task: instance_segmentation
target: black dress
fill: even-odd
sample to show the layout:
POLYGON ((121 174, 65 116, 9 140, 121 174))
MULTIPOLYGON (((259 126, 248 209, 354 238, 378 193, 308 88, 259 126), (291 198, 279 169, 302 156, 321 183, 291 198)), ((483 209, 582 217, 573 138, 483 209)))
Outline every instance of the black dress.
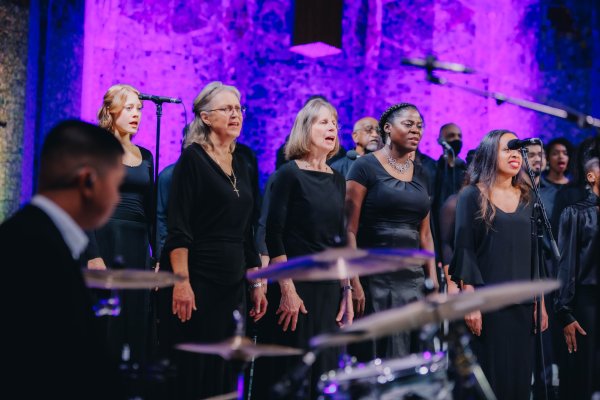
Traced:
MULTIPOLYGON (((288 259, 318 252, 337 245, 344 235, 344 212, 345 180, 338 172, 329 173, 300 169, 295 161, 290 161, 282 166, 276 173, 271 185, 270 203, 266 226, 266 241, 270 258, 286 255, 288 259)), ((304 302, 308 314, 299 314, 296 331, 292 332, 290 328, 285 333, 277 323, 278 317, 275 313, 280 303, 281 293, 278 283, 270 284, 267 292, 269 307, 267 314, 259 323, 259 341, 266 343, 274 343, 299 348, 308 348, 310 338, 316 335, 337 330, 336 318, 341 298, 339 281, 301 282, 295 281, 294 285, 299 296, 304 302)), ((299 357, 287 357, 283 359, 260 359, 256 364, 254 398, 267 399, 269 387, 278 382, 284 373, 290 371, 299 361, 299 357)), ((337 364, 337 351, 327 350, 321 353, 314 364, 309 377, 310 398, 316 396, 314 389, 319 376, 324 372, 335 368, 337 364)))
MULTIPOLYGON (((86 252, 86 260, 101 257, 108 268, 146 270, 150 269, 150 247, 151 227, 153 219, 153 156, 147 149, 139 147, 142 157, 141 165, 133 167, 127 166, 123 182, 119 190, 121 199, 107 224, 97 230, 88 233, 90 243, 86 252)), ((144 363, 148 358, 150 331, 150 290, 124 290, 119 293, 121 304, 121 313, 118 317, 104 316, 111 356, 117 361, 123 356, 127 357, 127 351, 123 349, 129 347, 129 362, 134 363, 144 363)))
MULTIPOLYGON (((521 202, 515 212, 507 213, 497 208, 491 227, 487 229, 485 223, 480 217, 480 192, 477 186, 466 186, 459 194, 456 211, 455 242, 454 254, 450 268, 450 273, 454 281, 462 280, 466 284, 478 287, 513 281, 532 279, 532 256, 531 219, 533 210, 532 203, 521 202)), ((478 360, 498 399, 529 400, 534 351, 533 316, 533 301, 512 305, 498 311, 483 314, 482 331, 481 336, 473 338, 473 344, 478 360)))
POLYGON ((252 215, 254 207, 254 198, 250 175, 243 157, 234 151, 232 164, 235 177, 228 177, 199 144, 194 143, 184 150, 174 169, 168 208, 168 233, 160 264, 170 268, 169 255, 173 249, 188 248, 188 265, 191 285, 194 292, 197 310, 192 312, 191 320, 183 323, 171 313, 172 289, 161 290, 161 324, 159 340, 163 349, 175 359, 178 369, 178 383, 173 398, 184 399, 197 399, 230 392, 236 389, 231 364, 216 356, 209 356, 180 352, 171 353, 172 346, 177 343, 188 342, 218 342, 233 336, 235 327, 233 316, 234 310, 244 310, 245 269, 261 265, 254 247, 252 236, 252 215), (239 195, 234 191, 232 181, 236 182, 239 195))
MULTIPOLYGON (((373 153, 358 159, 352 166, 346 180, 357 182, 368 190, 361 209, 357 238, 357 247, 368 248, 380 247, 414 249, 420 248, 420 225, 431 209, 428 190, 428 180, 424 170, 418 163, 414 165, 413 177, 411 181, 401 181, 390 175, 373 153)), ((361 282, 365 291, 366 301, 365 313, 369 314, 393 308, 400 307, 421 297, 425 274, 422 266, 413 266, 393 273, 379 274, 361 278, 361 282)), ((401 332, 377 341, 373 356, 389 358, 403 356, 417 350, 417 344, 413 334, 409 332, 401 332)))
POLYGON ((560 344, 560 398, 589 399, 594 391, 600 390, 598 379, 600 371, 600 344, 596 342, 597 333, 600 328, 596 307, 599 295, 597 286, 600 263, 600 242, 598 222, 598 208, 600 204, 598 197, 591 191, 586 199, 566 208, 562 213, 560 218, 558 243, 561 255, 558 272, 558 276, 561 282, 561 288, 556 300, 556 310, 561 329, 576 320, 588 335, 583 336, 577 333, 577 351, 570 354, 566 351, 566 345, 564 337, 560 344))

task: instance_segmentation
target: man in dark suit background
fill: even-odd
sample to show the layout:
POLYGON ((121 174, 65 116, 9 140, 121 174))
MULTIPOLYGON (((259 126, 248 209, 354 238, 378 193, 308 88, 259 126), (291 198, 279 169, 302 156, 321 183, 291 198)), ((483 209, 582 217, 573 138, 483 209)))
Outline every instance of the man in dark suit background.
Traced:
POLYGON ((47 398, 80 399, 121 398, 116 366, 110 365, 105 352, 103 339, 92 310, 92 302, 77 261, 87 245, 87 238, 83 231, 94 229, 105 223, 112 213, 119 199, 119 187, 124 175, 122 160, 123 150, 117 139, 104 129, 80 121, 72 120, 62 122, 55 126, 46 137, 41 154, 38 192, 29 203, 0 226, 0 253, 2 258, 3 286, 2 294, 3 314, 4 349, 2 357, 5 370, 3 389, 19 398, 32 398, 42 395, 47 398))

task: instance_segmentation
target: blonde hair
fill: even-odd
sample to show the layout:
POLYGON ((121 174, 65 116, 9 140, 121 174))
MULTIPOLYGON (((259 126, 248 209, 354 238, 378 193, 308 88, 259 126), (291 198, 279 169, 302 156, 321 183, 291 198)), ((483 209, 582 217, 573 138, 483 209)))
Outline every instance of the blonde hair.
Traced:
POLYGON ((105 94, 103 99, 103 103, 97 114, 98 124, 99 126, 108 130, 112 133, 114 130, 115 117, 123 110, 128 93, 133 93, 139 96, 140 92, 132 86, 127 84, 117 84, 110 87, 105 94))
MULTIPOLYGON (((194 119, 190 125, 184 141, 184 146, 186 147, 195 142, 206 148, 208 147, 212 149, 215 147, 210 139, 210 134, 211 130, 209 126, 205 124, 201 117, 201 112, 208 112, 211 108, 211 103, 218 94, 227 91, 233 93, 240 101, 241 95, 238 89, 230 85, 225 85, 219 81, 213 81, 206 85, 195 99, 193 105, 194 119)), ((235 150, 235 140, 230 147, 230 154, 235 150)))
MULTIPOLYGON (((323 107, 329 110, 337 121, 338 119, 338 114, 335 108, 330 103, 323 99, 319 98, 315 98, 307 102, 297 115, 291 132, 288 140, 285 146, 285 156, 287 160, 299 159, 310 153, 311 141, 311 130, 312 126, 316 121, 320 111, 323 107)), ((326 155, 328 159, 332 157, 339 151, 339 139, 337 135, 334 149, 326 155)))

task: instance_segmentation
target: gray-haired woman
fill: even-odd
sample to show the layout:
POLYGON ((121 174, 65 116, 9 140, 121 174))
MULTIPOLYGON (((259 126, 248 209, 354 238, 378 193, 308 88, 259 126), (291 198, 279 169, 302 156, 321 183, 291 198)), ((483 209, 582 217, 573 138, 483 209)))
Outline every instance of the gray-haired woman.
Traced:
MULTIPOLYGON (((171 312, 167 329, 172 336, 165 342, 217 342, 234 335, 233 312, 243 304, 246 269, 260 266, 260 260, 253 246, 251 219, 255 200, 247 165, 233 149, 242 127, 244 110, 240 103, 240 93, 235 87, 213 82, 205 87, 194 101, 194 119, 186 139, 190 144, 183 152, 174 170, 168 213, 168 232, 161 265, 170 265, 173 272, 187 278, 183 281, 175 284, 167 304, 171 312)), ((179 353, 176 357, 178 372, 177 398, 202 398, 232 391, 235 387, 232 372, 228 364, 218 357, 179 353)), ((263 289, 258 287, 251 292, 253 308, 250 315, 259 320, 266 310, 266 300, 263 289)))

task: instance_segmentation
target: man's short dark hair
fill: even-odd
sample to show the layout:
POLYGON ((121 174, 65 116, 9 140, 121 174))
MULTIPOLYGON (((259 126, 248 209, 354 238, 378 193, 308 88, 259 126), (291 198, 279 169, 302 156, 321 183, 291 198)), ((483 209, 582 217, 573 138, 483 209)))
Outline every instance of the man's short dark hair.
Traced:
POLYGON ((39 179, 39 191, 68 187, 74 184, 78 169, 88 166, 96 170, 99 175, 103 174, 108 167, 116 165, 124 153, 121 143, 110 132, 96 125, 77 120, 65 120, 54 126, 45 138, 41 153, 39 179))

